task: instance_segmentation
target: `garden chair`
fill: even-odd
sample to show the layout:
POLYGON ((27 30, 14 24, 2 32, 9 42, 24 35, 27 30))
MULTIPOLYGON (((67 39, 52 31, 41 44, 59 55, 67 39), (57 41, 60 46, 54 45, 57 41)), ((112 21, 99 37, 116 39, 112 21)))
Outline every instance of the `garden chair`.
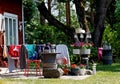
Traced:
POLYGON ((10 45, 8 49, 8 64, 9 72, 11 73, 13 70, 18 68, 19 66, 20 50, 21 46, 22 45, 10 45))
POLYGON ((40 64, 41 60, 40 59, 36 59, 38 58, 38 54, 35 50, 35 45, 33 44, 26 44, 25 46, 27 50, 28 54, 28 55, 26 59, 26 67, 24 73, 25 76, 28 76, 28 73, 32 71, 30 71, 31 67, 31 63, 34 63, 36 65, 32 67, 35 68, 36 74, 37 77, 38 73, 40 73, 40 64))

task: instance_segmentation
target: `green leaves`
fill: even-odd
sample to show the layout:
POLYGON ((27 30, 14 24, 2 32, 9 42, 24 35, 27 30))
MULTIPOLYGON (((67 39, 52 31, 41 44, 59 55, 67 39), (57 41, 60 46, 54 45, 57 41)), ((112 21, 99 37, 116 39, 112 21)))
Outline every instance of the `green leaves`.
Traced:
POLYGON ((120 0, 117 0, 116 2, 116 6, 115 15, 117 20, 120 21, 120 0))

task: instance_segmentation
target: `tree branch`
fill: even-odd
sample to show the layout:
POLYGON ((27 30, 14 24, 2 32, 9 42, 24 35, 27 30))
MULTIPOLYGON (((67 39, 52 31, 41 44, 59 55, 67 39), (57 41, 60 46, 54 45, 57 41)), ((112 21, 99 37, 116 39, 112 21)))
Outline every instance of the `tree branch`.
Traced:
POLYGON ((46 7, 44 2, 41 3, 37 5, 39 6, 37 6, 39 11, 40 11, 40 12, 44 17, 44 18, 48 20, 49 23, 57 28, 58 28, 64 32, 68 37, 68 38, 72 40, 74 37, 74 32, 75 32, 74 28, 70 28, 63 24, 55 18, 54 18, 53 14, 52 16, 51 14, 46 7))

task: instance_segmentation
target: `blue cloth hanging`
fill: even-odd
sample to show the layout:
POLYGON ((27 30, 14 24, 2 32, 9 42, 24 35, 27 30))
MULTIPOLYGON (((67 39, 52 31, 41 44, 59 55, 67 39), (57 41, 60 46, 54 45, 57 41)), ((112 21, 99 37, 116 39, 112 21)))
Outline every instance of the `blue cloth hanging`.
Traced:
POLYGON ((25 46, 28 52, 28 59, 34 60, 37 59, 38 55, 38 54, 35 50, 35 44, 26 44, 25 46))

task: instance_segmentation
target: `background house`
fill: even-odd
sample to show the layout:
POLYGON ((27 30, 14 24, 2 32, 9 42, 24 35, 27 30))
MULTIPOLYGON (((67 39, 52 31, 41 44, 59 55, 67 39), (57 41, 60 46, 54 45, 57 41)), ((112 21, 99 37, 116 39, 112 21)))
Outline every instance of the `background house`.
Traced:
MULTIPOLYGON (((9 45, 13 44, 17 45, 19 44, 23 44, 24 38, 24 34, 23 36, 24 32, 24 28, 23 19, 22 21, 23 16, 21 15, 23 15, 22 10, 22 0, 0 0, 0 31, 3 31, 4 29, 5 33, 3 35, 1 40, 0 40, 2 43, 2 45, 6 44, 6 45, 10 46, 9 45)), ((0 66, 5 66, 1 63, 3 63, 1 60, 3 60, 2 57, 3 56, 2 51, 3 51, 1 47, 0 51, 0 66)))

